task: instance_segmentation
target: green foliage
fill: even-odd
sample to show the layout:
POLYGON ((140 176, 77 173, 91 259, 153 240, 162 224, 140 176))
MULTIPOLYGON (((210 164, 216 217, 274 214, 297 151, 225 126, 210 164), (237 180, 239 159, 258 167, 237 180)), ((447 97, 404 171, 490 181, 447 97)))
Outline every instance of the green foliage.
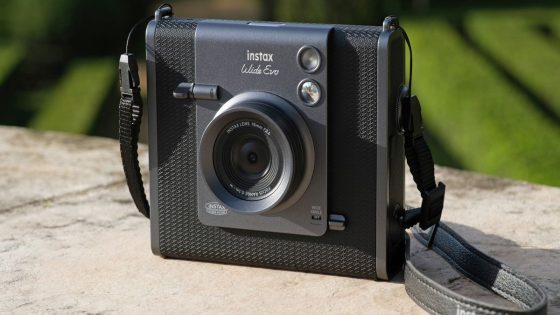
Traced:
POLYGON ((23 58, 23 50, 21 46, 16 43, 11 42, 9 43, 0 43, 0 85, 2 85, 10 74, 12 74, 16 67, 22 62, 23 58))
POLYGON ((310 0, 306 1, 292 0, 276 1, 275 17, 277 20, 305 22, 330 23, 351 24, 379 24, 382 18, 382 5, 383 1, 359 0, 354 1, 340 0, 310 0))
POLYGON ((60 39, 68 36, 69 31, 74 25, 72 17, 79 8, 80 1, 54 0, 43 1, 31 0, 19 0, 15 1, 11 1, 8 6, 8 21, 7 25, 13 37, 25 42, 36 41, 40 42, 56 38, 60 39))
MULTIPOLYGON (((414 89, 422 101, 425 121, 434 150, 436 162, 486 173, 560 186, 560 173, 557 169, 560 159, 560 125, 556 119, 560 114, 560 98, 557 91, 560 83, 560 7, 551 2, 550 7, 529 9, 463 8, 442 7, 422 15, 400 16, 412 40, 414 52, 414 89), (550 108, 554 115, 547 114, 543 107, 550 108)), ((91 56, 118 56, 130 25, 145 15, 146 1, 128 0, 0 0, 0 85, 4 85, 9 77, 11 89, 2 89, 3 107, 2 123, 28 124, 34 128, 80 133, 90 132, 103 106, 115 106, 106 99, 115 88, 115 60, 91 56), (26 50, 41 58, 41 63, 26 61, 26 50), (17 69, 25 69, 18 78, 17 69)), ((273 6, 271 18, 289 21, 378 25, 388 10, 399 9, 397 2, 386 0, 332 0, 284 1, 265 0, 273 6)))
POLYGON ((560 47, 557 42, 559 33, 554 34, 553 25, 548 24, 548 21, 560 21, 560 9, 536 9, 528 10, 523 10, 489 11, 477 11, 467 15, 465 19, 465 26, 467 31, 475 41, 491 54, 495 59, 519 80, 560 115, 560 98, 558 94, 560 71, 560 47))
MULTIPOLYGON (((560 98, 557 91, 560 81, 560 11, 558 7, 539 8, 499 9, 491 4, 481 4, 486 7, 441 8, 422 15, 417 14, 401 17, 413 42, 414 56, 414 89, 424 102, 423 111, 436 162, 486 173, 560 186, 560 173, 557 169, 560 158, 560 127, 558 120, 560 113, 560 98)), ((361 24, 379 24, 372 12, 380 12, 389 7, 386 1, 366 2, 312 0, 303 2, 289 0, 276 3, 277 19, 298 21, 361 24)))
POLYGON ((4 23, 11 38, 35 47, 48 45, 57 46, 58 50, 62 49, 73 55, 86 55, 114 53, 115 47, 122 47, 122 43, 129 28, 140 18, 145 16, 146 1, 128 0, 113 1, 108 0, 7 0, 5 13, 6 17, 4 23))
MULTIPOLYGON (((560 177, 557 169, 560 158, 560 126, 545 117, 536 109, 527 95, 513 87, 494 66, 475 51, 445 19, 418 19, 409 16, 403 20, 411 38, 414 50, 414 89, 423 102, 423 112, 427 126, 443 145, 465 168, 487 173, 548 184, 560 185, 560 177)), ((520 45, 526 38, 521 33, 517 38, 514 33, 504 37, 502 29, 485 28, 486 35, 505 45, 512 45, 506 41, 514 41, 520 45)), ((515 63, 523 63, 528 58, 533 59, 538 58, 538 54, 534 53, 520 60, 504 60, 508 67, 515 63)), ((536 76, 541 70, 546 72, 548 65, 544 64, 527 75, 536 76)), ((558 73, 555 78, 549 78, 558 84, 558 73)))
POLYGON ((110 89, 114 88, 115 72, 115 61, 112 59, 86 59, 72 62, 67 72, 53 90, 40 110, 33 119, 29 125, 33 128, 43 130, 55 130, 76 133, 86 133, 91 129, 103 103, 108 94, 110 89))

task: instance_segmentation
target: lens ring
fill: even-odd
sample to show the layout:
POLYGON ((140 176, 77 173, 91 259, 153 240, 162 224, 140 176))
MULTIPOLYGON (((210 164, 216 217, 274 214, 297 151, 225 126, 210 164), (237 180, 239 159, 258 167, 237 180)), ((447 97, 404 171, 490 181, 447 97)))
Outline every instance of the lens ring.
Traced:
POLYGON ((320 68, 321 64, 321 56, 320 52, 316 48, 312 46, 307 45, 302 47, 298 50, 297 57, 297 61, 299 65, 305 72, 310 73, 314 73, 320 68))
MULTIPOLYGON (((234 97, 222 105, 211 121, 207 124, 199 139, 198 150, 198 186, 210 188, 202 191, 207 197, 220 202, 230 211, 245 214, 252 214, 275 213, 289 207, 299 200, 306 190, 311 180, 315 164, 315 157, 313 139, 306 122, 294 105, 275 95, 264 92, 245 92, 234 97), (214 161, 216 145, 220 146, 216 141, 225 126, 236 120, 254 120, 262 122, 271 136, 267 138, 276 142, 268 144, 271 156, 276 156, 280 158, 277 164, 271 163, 261 180, 269 180, 276 172, 279 179, 277 183, 271 186, 271 191, 263 198, 254 198, 250 200, 239 198, 229 191, 218 177, 219 164, 214 161), (280 155, 273 152, 277 147, 280 155), (278 165, 278 170, 273 170, 274 165, 278 165)), ((228 160, 232 154, 225 155, 228 160)))

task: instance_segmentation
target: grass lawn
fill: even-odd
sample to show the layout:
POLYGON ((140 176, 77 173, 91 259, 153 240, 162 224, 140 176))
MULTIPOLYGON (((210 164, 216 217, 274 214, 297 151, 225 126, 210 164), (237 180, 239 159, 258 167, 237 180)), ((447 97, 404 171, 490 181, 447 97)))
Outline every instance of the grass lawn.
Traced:
POLYGON ((20 45, 12 42, 0 42, 0 87, 23 60, 24 56, 24 51, 20 45))
MULTIPOLYGON (((414 52, 414 76, 413 87, 423 103, 423 111, 426 124, 431 133, 460 165, 467 169, 507 177, 560 186, 560 125, 535 105, 535 94, 556 112, 560 107, 560 98, 555 90, 560 82, 560 76, 557 66, 560 62, 560 52, 544 38, 535 36, 529 41, 530 33, 539 31, 523 25, 526 21, 512 22, 507 19, 508 12, 477 11, 466 14, 463 26, 477 47, 464 38, 455 21, 450 21, 443 16, 439 18, 422 18, 408 17, 402 20, 412 40, 414 52), (519 48, 527 41, 539 48, 539 52, 526 48, 519 48), (482 53, 480 49, 486 51, 501 64, 497 65, 482 53), (503 32, 506 26, 521 29, 503 32), (506 69, 513 78, 505 75, 502 68, 506 69), (512 79, 519 81, 517 85, 512 83, 512 79)), ((542 11, 546 16, 554 13, 550 11, 542 11)), ((560 19, 560 13, 556 10, 555 15, 560 19)), ((436 162, 440 160, 436 154, 436 162)))
POLYGON ((558 92, 560 81, 560 28, 556 28, 552 21, 560 20, 560 9, 533 9, 531 10, 509 10, 504 12, 486 11, 469 13, 465 18, 465 28, 468 34, 495 59, 497 63, 505 67, 513 76, 534 93, 554 111, 560 117, 560 99, 558 92))
POLYGON ((60 79, 59 83, 55 86, 44 104, 42 104, 30 123, 31 128, 43 130, 53 130, 76 133, 88 133, 92 127, 99 112, 109 92, 114 86, 116 70, 116 60, 108 58, 103 59, 85 59, 73 61, 69 66, 67 73, 60 79))

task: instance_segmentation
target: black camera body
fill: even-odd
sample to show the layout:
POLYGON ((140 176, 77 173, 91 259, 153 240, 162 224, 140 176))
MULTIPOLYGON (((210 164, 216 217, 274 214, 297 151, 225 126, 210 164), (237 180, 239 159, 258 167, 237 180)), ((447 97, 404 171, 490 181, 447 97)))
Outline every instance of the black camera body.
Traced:
MULTIPOLYGON (((120 57, 119 143, 126 182, 135 205, 141 214, 150 219, 152 252, 163 257, 235 264, 386 280, 404 269, 405 292, 427 312, 442 314, 460 312, 546 314, 547 298, 544 290, 506 265, 480 252, 440 220, 444 204, 446 185, 435 180, 433 157, 423 134, 420 100, 412 92, 412 48, 408 36, 395 17, 386 17, 381 27, 210 20, 174 19, 171 5, 165 4, 157 9, 146 30, 149 117, 150 203, 146 195, 138 158, 138 142, 143 110, 137 61, 128 49, 120 57), (440 255, 466 277, 518 305, 522 310, 481 302, 454 292, 425 275, 410 258, 410 239, 404 230, 409 228, 417 240, 440 255), (418 208, 404 210, 404 157, 423 201, 418 208), (404 43, 409 47, 410 59, 408 87, 404 87, 404 43)), ((130 30, 130 38, 141 21, 130 30)))
POLYGON ((403 138, 399 132, 396 105, 404 78, 404 41, 402 32, 387 19, 383 26, 359 26, 179 19, 161 17, 149 23, 146 34, 148 83, 151 217, 151 240, 153 252, 167 258, 189 259, 379 279, 387 279, 400 270, 404 259, 404 231, 394 213, 404 204, 404 161, 403 138))

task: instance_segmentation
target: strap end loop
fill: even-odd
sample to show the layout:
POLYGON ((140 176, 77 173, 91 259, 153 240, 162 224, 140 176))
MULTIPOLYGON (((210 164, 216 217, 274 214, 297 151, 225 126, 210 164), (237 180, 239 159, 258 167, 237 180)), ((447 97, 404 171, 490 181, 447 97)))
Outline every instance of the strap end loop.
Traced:
POLYGON ((418 223, 421 230, 426 230, 431 227, 434 226, 432 230, 430 238, 432 243, 440 221, 444 205, 445 191, 445 185, 441 181, 437 187, 430 191, 422 194, 422 204, 421 208, 417 208, 405 211, 403 215, 401 211, 398 215, 400 218, 401 224, 405 228, 409 228, 418 223))

